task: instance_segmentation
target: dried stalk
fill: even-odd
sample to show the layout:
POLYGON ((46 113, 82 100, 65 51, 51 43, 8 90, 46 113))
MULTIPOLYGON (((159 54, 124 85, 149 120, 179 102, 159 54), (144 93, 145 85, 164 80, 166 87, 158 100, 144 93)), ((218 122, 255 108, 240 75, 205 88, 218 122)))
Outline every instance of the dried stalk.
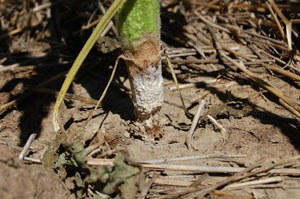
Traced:
POLYGON ((185 143, 188 149, 192 148, 190 147, 192 146, 196 151, 196 147, 192 144, 192 137, 194 133, 196 127, 198 123, 200 117, 202 113, 206 103, 205 100, 202 100, 193 119, 192 124, 189 131, 187 136, 185 138, 185 143))

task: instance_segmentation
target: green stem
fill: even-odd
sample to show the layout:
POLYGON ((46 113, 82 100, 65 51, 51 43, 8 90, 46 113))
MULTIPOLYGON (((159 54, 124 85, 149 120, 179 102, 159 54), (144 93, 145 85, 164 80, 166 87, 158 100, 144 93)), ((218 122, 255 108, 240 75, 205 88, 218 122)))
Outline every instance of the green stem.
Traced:
POLYGON ((160 23, 160 19, 159 0, 127 0, 122 7, 118 13, 117 20, 117 27, 120 33, 122 40, 123 49, 134 49, 138 45, 134 43, 143 39, 144 35, 148 33, 159 41, 160 37, 159 35, 160 23))

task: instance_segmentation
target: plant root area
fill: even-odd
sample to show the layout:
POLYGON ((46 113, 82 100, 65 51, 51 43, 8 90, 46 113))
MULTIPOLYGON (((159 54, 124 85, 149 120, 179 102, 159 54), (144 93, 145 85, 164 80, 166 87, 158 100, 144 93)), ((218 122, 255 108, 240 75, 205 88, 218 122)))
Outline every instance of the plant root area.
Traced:
POLYGON ((300 198, 300 121, 300 85, 299 17, 300 5, 291 1, 250 1, 246 0, 234 1, 227 0, 219 1, 200 0, 196 1, 161 0, 161 41, 172 64, 179 83, 179 88, 187 109, 185 111, 165 55, 162 55, 164 86, 164 103, 154 122, 154 127, 146 132, 135 120, 128 77, 124 61, 120 61, 116 75, 103 101, 90 120, 88 118, 108 82, 116 59, 121 53, 116 27, 112 25, 98 41, 84 62, 69 90, 60 109, 60 123, 66 131, 56 134, 53 129, 52 116, 56 98, 67 72, 98 21, 113 1, 13 0, 3 0, 0 4, 0 178, 0 198, 6 199, 21 198, 206 198, 242 198, 265 199, 300 198), (190 130, 201 100, 205 100, 205 106, 196 122, 195 130, 190 130), (34 133, 35 137, 25 152, 26 144, 34 133))

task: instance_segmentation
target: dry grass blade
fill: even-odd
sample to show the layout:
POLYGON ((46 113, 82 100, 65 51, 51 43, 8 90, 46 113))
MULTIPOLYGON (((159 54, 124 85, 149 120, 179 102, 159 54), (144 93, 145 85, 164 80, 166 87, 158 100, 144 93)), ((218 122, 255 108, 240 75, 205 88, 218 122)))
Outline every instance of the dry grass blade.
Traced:
POLYGON ((23 160, 27 153, 29 149, 37 134, 35 133, 34 133, 30 135, 26 143, 18 157, 20 160, 23 160))
POLYGON ((188 133, 188 134, 185 139, 185 143, 188 149, 191 149, 189 148, 193 147, 195 151, 196 150, 198 149, 193 145, 192 140, 193 135, 196 127, 198 123, 200 117, 202 113, 206 103, 205 100, 202 100, 193 119, 192 124, 188 133))
POLYGON ((220 129, 220 130, 225 138, 226 136, 227 138, 227 131, 220 123, 215 120, 217 119, 214 119, 211 115, 207 115, 208 119, 219 129, 220 129))
POLYGON ((285 17, 278 7, 274 1, 275 0, 269 0, 272 6, 275 11, 285 24, 286 26, 286 37, 289 49, 290 50, 292 50, 292 39, 291 35, 292 29, 292 25, 290 21, 285 17))
POLYGON ((168 63, 169 68, 170 68, 172 75, 174 81, 177 89, 179 93, 181 102, 186 115, 189 118, 193 118, 193 116, 188 110, 185 104, 183 97, 179 88, 179 86, 177 78, 173 68, 172 63, 171 63, 167 53, 166 54, 166 49, 164 49, 164 53, 168 63))
POLYGON ((295 108, 291 106, 281 99, 279 99, 279 102, 287 109, 292 113, 294 114, 299 118, 300 118, 300 114, 295 108))
POLYGON ((150 160, 134 161, 138 163, 153 164, 162 163, 176 161, 184 161, 189 160, 204 159, 221 158, 244 158, 247 156, 241 155, 237 155, 219 154, 214 154, 210 155, 201 155, 191 156, 187 156, 172 158, 160 159, 150 160))
POLYGON ((267 7, 269 10, 271 14, 274 19, 277 26, 280 32, 283 39, 285 39, 285 35, 280 23, 271 6, 267 1, 266 3, 267 7))
POLYGON ((201 189, 197 191, 192 195, 194 195, 198 197, 202 197, 206 195, 206 194, 210 192, 221 188, 228 184, 235 182, 237 182, 241 176, 260 166, 261 164, 261 162, 258 163, 250 167, 245 169, 238 173, 237 173, 231 177, 228 178, 220 182, 206 188, 202 189, 201 189))
POLYGON ((122 55, 120 55, 115 62, 115 65, 114 65, 112 73, 108 82, 106 86, 97 103, 94 109, 89 113, 88 118, 84 124, 82 126, 82 130, 84 133, 84 130, 86 127, 88 123, 89 123, 93 116, 94 111, 98 109, 99 106, 102 102, 105 96, 112 81, 116 72, 117 67, 120 59, 124 59, 126 58, 122 55))
MULTIPOLYGON (((137 162, 139 164, 143 167, 147 169, 154 170, 163 170, 184 171, 193 172, 200 173, 198 172, 211 173, 220 173, 225 174, 236 173, 234 174, 240 173, 246 169, 243 168, 225 167, 221 167, 199 166, 186 165, 164 164, 141 164, 137 162)), ((102 166, 107 167, 114 166, 114 160, 112 159, 95 158, 87 157, 86 159, 86 163, 91 166, 102 166)), ((293 176, 300 176, 300 172, 299 169, 293 168, 284 168, 280 169, 271 169, 267 171, 270 174, 286 175, 293 176)), ((42 162, 38 159, 34 159, 33 163, 34 162, 42 162)), ((281 166, 279 165, 275 165, 274 167, 281 166)), ((26 157, 25 156, 24 160, 27 160, 26 157)), ((28 162, 29 160, 30 162, 30 158, 28 158, 28 162)))
POLYGON ((158 172, 157 174, 156 172, 149 181, 145 184, 143 190, 142 188, 140 195, 136 198, 140 199, 144 199, 147 195, 148 192, 152 185, 159 176, 158 172))
POLYGON ((240 172, 216 184, 206 188, 198 191, 194 194, 198 197, 202 197, 213 190, 222 188, 227 185, 231 183, 239 181, 261 173, 266 172, 278 166, 282 165, 298 160, 300 157, 300 155, 296 155, 298 156, 291 157, 283 160, 275 164, 272 164, 262 165, 259 163, 240 172), (258 169, 254 171, 251 170, 261 166, 262 167, 258 169))
POLYGON ((225 58, 226 60, 230 62, 235 66, 245 73, 253 80, 261 86, 266 89, 270 92, 276 96, 281 99, 299 113, 295 114, 299 117, 300 111, 299 105, 295 102, 290 99, 283 94, 282 91, 273 86, 267 82, 259 78, 254 74, 248 70, 246 68, 243 64, 242 62, 238 63, 234 60, 223 53, 221 53, 221 56, 225 58))
POLYGON ((299 81, 300 81, 300 76, 286 70, 282 69, 281 68, 274 65, 264 64, 262 65, 278 73, 294 80, 299 81))
POLYGON ((284 178, 280 176, 275 176, 277 177, 272 177, 264 179, 256 180, 251 181, 242 183, 232 184, 229 185, 224 188, 225 189, 238 189, 248 186, 263 184, 282 182, 284 179, 284 178))
POLYGON ((158 178, 156 179, 155 179, 153 183, 159 185, 167 185, 172 186, 187 187, 191 186, 194 183, 180 180, 168 179, 158 178))
MULTIPOLYGON (((108 27, 110 27, 116 36, 120 35, 119 34, 116 27, 115 26, 113 22, 114 21, 110 21, 108 27)), ((103 3, 99 0, 98 1, 98 5, 103 15, 104 14, 107 12, 103 5, 103 3)), ((103 33, 106 33, 106 31, 102 31, 104 32, 100 35, 102 36, 106 35, 103 33)))

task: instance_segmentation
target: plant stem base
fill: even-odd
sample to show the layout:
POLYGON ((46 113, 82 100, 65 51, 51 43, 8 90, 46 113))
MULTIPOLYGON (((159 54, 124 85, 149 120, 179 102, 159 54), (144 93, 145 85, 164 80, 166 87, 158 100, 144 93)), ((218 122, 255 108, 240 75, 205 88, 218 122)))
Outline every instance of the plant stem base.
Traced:
POLYGON ((126 62, 132 93, 132 100, 133 102, 135 115, 137 120, 144 123, 146 127, 152 128, 152 124, 153 116, 160 110, 163 103, 163 81, 162 74, 161 61, 159 51, 159 45, 157 41, 153 40, 147 40, 139 45, 139 47, 134 51, 128 51, 124 53, 127 59, 126 62))

